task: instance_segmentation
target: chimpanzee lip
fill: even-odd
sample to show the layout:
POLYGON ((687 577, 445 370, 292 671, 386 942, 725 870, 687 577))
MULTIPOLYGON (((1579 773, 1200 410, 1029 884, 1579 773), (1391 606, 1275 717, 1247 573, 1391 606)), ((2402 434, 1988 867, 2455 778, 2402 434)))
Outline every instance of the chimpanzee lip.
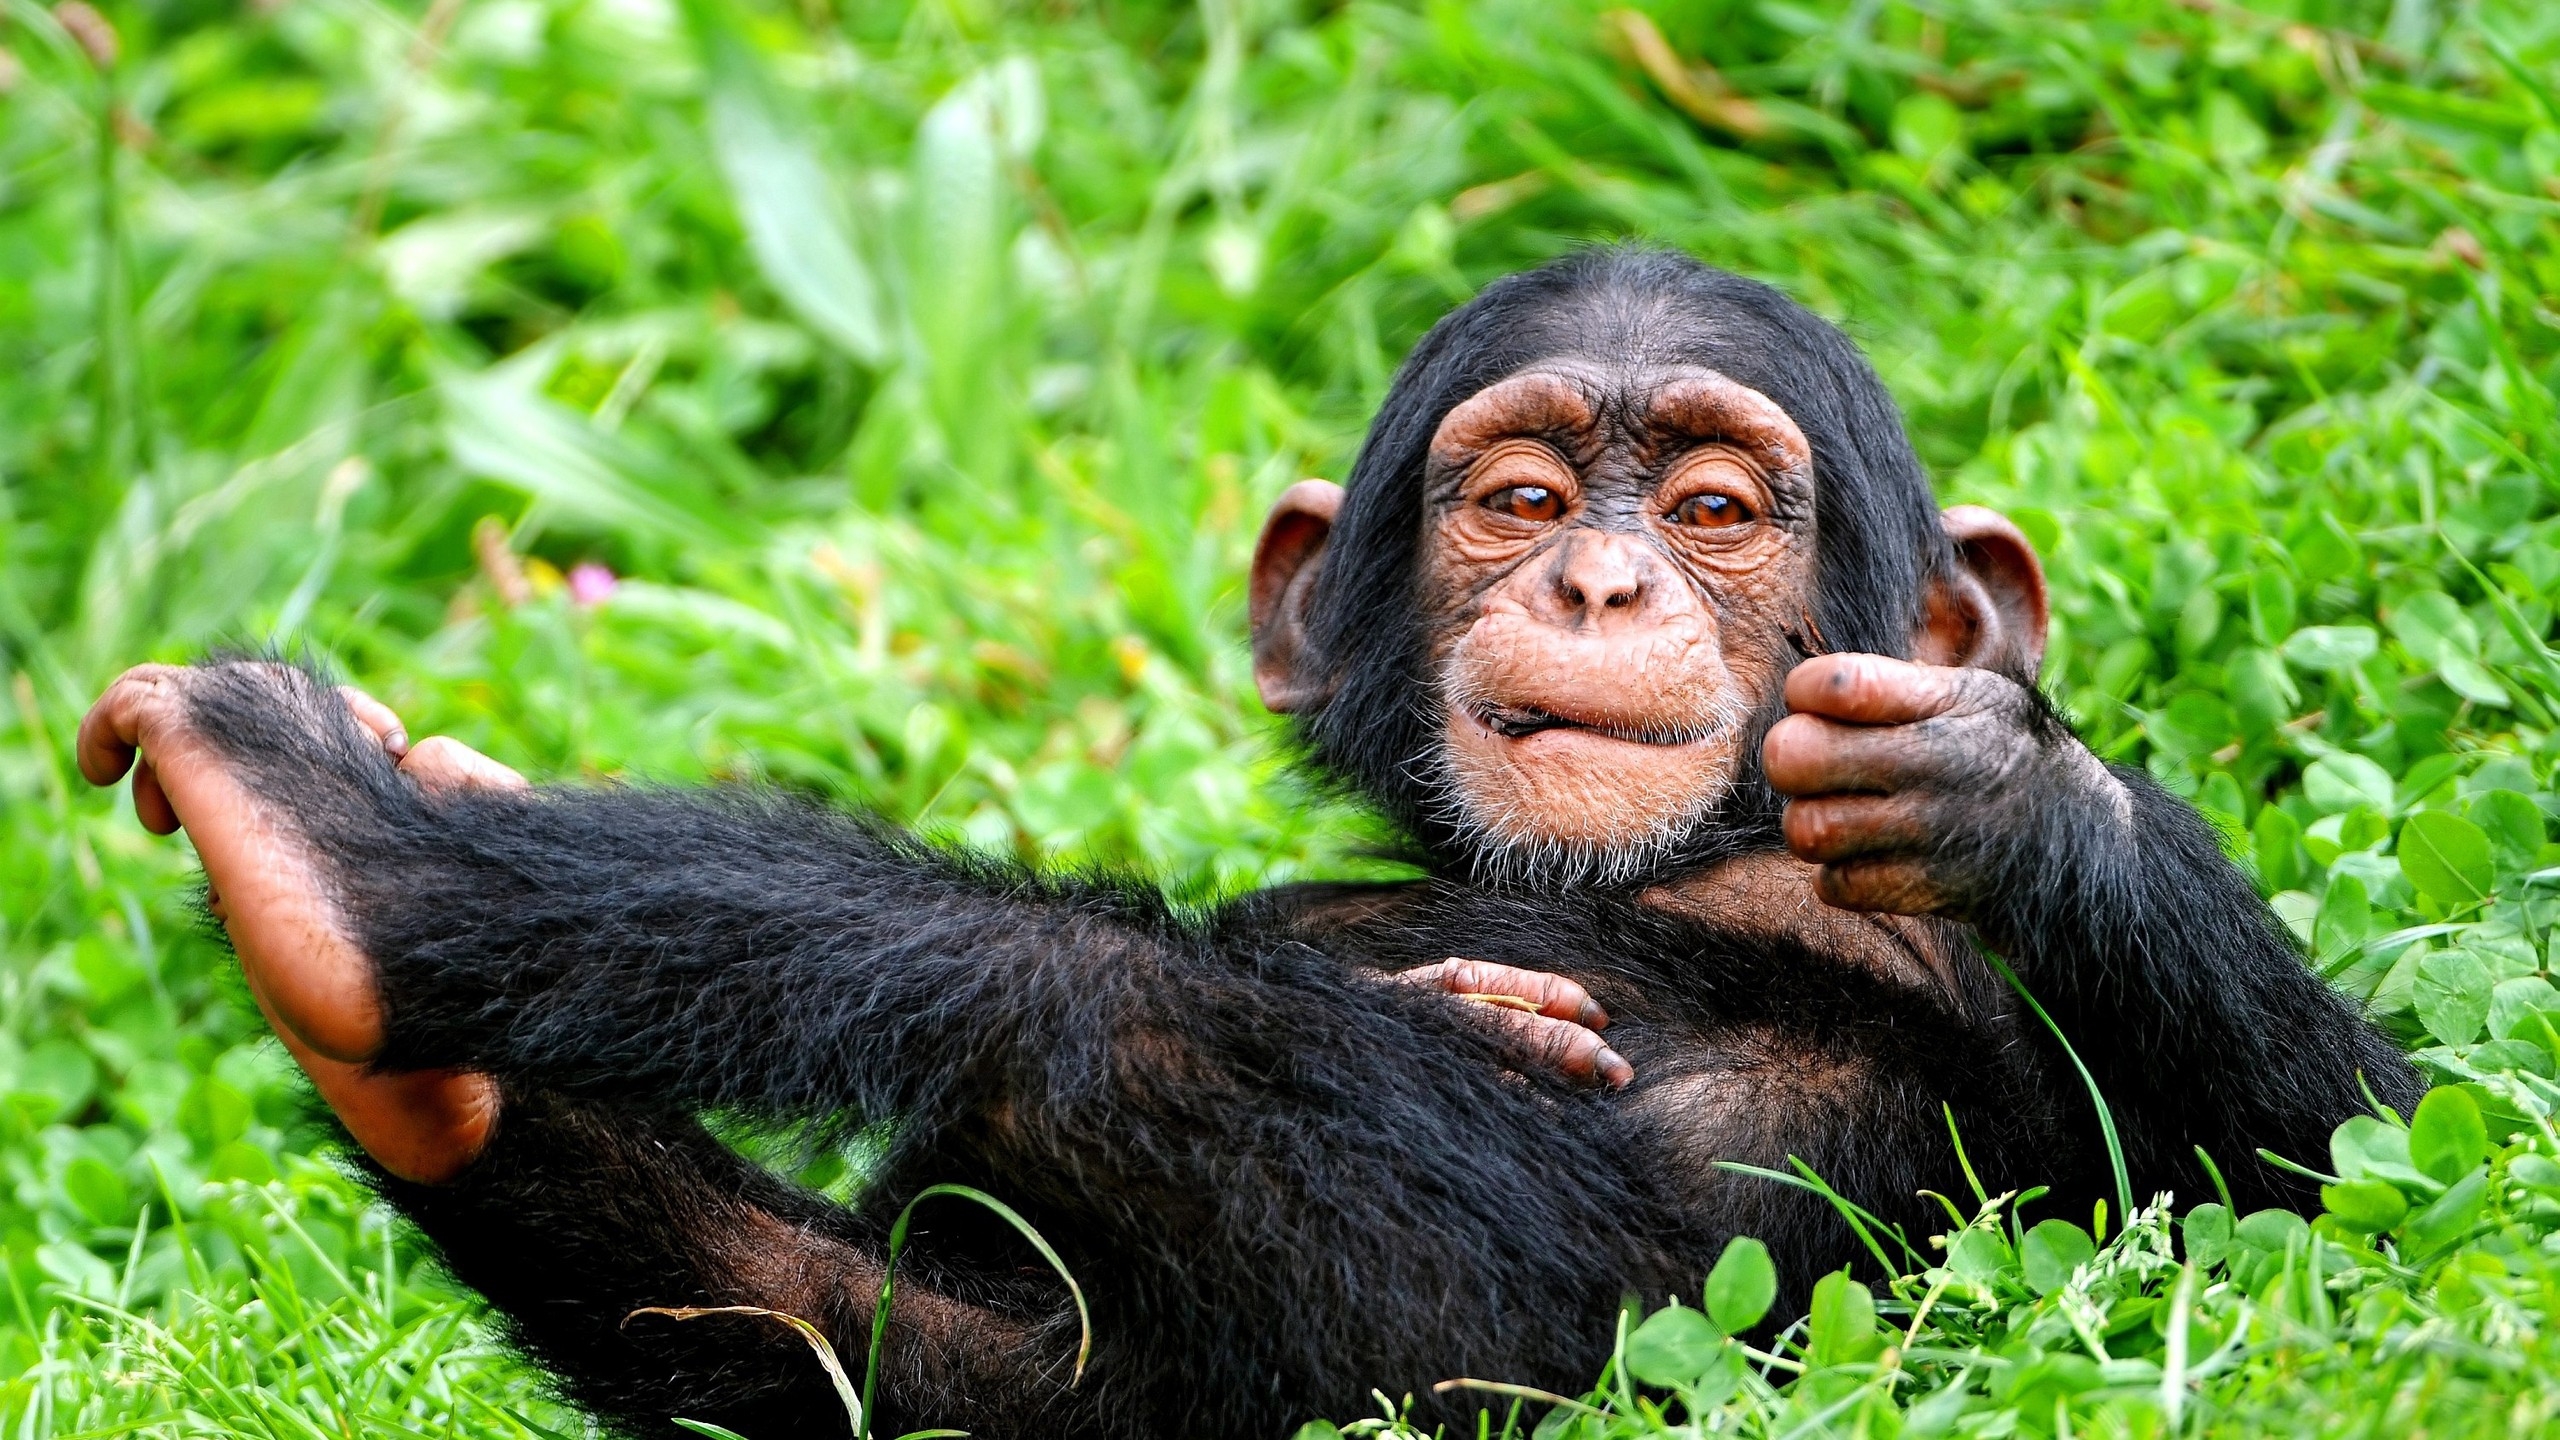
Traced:
POLYGON ((1692 729, 1667 729, 1656 727, 1629 727, 1575 719, 1535 707, 1487 701, 1469 708, 1470 717, 1492 732, 1507 739, 1522 739, 1550 731, 1565 730, 1576 731, 1627 743, 1654 746, 1676 746, 1694 743, 1707 737, 1692 729))

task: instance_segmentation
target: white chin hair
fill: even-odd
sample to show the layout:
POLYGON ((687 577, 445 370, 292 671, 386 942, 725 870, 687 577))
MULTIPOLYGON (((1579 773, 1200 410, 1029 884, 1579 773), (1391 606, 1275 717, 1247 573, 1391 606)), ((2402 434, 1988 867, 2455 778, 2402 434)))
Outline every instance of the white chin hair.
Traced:
POLYGON ((1538 825, 1543 816, 1519 807, 1488 805, 1454 773, 1447 752, 1436 753, 1424 781, 1432 817, 1453 830, 1471 855, 1472 878, 1481 884, 1503 888, 1612 888, 1647 878, 1715 813, 1725 796, 1725 787, 1701 788, 1675 809, 1661 810, 1639 828, 1604 837, 1558 835, 1538 825))

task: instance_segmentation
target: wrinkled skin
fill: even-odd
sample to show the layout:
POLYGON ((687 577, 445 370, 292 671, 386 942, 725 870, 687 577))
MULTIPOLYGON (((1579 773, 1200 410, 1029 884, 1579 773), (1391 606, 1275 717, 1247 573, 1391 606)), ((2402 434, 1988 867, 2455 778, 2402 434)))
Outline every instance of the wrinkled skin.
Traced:
MULTIPOLYGON (((1969 506, 1946 512, 1962 566, 1931 594, 1912 660, 1822 654, 1788 671, 1801 650, 1821 648, 1807 617, 1817 522, 1810 449, 1794 422, 1767 396, 1696 366, 1609 370, 1581 362, 1537 367, 1493 384, 1448 412, 1433 439, 1426 478, 1426 601, 1444 723, 1442 764, 1463 823, 1496 844, 1563 858, 1568 872, 1608 878, 1707 819, 1736 778, 1764 699, 1781 687, 1790 716, 1767 731, 1761 757, 1770 785, 1789 799, 1786 839, 1799 858, 1819 864, 1818 897, 1833 907, 1958 918, 1995 833, 2020 821, 1991 802, 2001 783, 2035 772, 2074 786, 2111 789, 2116 783, 2072 736, 2038 729, 2026 690, 2041 659, 2047 605, 2040 568, 2022 535, 1998 515, 1969 506)), ((1312 480, 1281 496, 1256 557, 1257 678, 1267 706, 1285 712, 1323 703, 1325 687, 1305 674, 1298 630, 1341 492, 1312 480)))
POLYGON ((1466 823, 1498 844, 1537 844, 1588 855, 1635 855, 1688 831, 1721 799, 1746 740, 1745 724, 1791 655, 1786 642, 1810 571, 1813 513, 1809 447, 1792 422, 1767 398, 1706 371, 1686 367, 1617 375, 1576 365, 1510 377, 1453 409, 1434 435, 1425 485, 1429 559, 1424 580, 1446 713, 1444 741, 1454 802, 1466 823))
MULTIPOLYGON (((163 835, 187 827, 206 871, 212 907, 241 959, 247 985, 267 1022, 356 1141, 395 1175, 430 1182, 448 1179, 465 1167, 487 1141, 498 1115, 498 1091, 485 1076, 449 1071, 383 1072, 367 1065, 383 1044, 382 1013, 370 966, 318 879, 319 870, 288 827, 266 812, 186 725, 182 693, 194 671, 157 665, 129 669, 95 704, 78 729, 77 762, 91 783, 110 784, 132 768, 135 808, 146 827, 163 835)), ((393 712, 362 692, 348 690, 349 707, 419 785, 525 786, 517 773, 448 739, 432 739, 412 747, 393 712)))
POLYGON ((2077 740, 2040 725, 2024 687, 1992 671, 1916 665, 1879 656, 1839 655, 1810 660, 1788 676, 1784 694, 1792 714, 1771 729, 1763 745, 1764 775, 1775 789, 1791 798, 1783 823, 1792 853, 1821 865, 1815 888, 1823 901, 1839 908, 1970 919, 1994 876, 1989 868, 2017 820, 2018 798, 2096 792, 2120 827, 2130 827, 2130 807, 2121 785, 2077 740))

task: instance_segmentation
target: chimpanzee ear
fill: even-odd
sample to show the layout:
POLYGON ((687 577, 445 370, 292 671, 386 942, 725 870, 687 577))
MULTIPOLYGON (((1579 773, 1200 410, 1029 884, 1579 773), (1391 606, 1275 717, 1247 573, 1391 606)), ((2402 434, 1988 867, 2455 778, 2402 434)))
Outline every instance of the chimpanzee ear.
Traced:
POLYGON ((1932 586, 1922 624, 1914 638, 1914 657, 1923 663, 1990 669, 2026 685, 2034 685, 2044 656, 2049 614, 2048 593, 2040 562, 2024 533, 2006 518, 1986 508, 1968 505, 1947 508, 1941 515, 1944 528, 1957 553, 1953 574, 1932 586))
POLYGON ((1286 714, 1319 708, 1332 697, 1333 677, 1317 673, 1307 634, 1307 607, 1345 491, 1333 482, 1310 479, 1291 486, 1276 501, 1259 538, 1250 574, 1249 609, 1254 676, 1260 699, 1271 712, 1286 714))

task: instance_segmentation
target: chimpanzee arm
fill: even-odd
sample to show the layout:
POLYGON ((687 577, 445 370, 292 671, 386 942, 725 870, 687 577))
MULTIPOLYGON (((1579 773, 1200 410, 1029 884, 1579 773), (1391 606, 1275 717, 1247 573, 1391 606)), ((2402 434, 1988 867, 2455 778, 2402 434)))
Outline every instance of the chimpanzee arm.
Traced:
MULTIPOLYGON (((426 792, 399 776, 333 693, 282 667, 230 664, 184 677, 188 723, 306 852, 377 974, 387 1068, 463 1067, 578 1100, 886 1120, 899 1184, 955 1180, 996 1190, 1056 1244, 1095 1302, 1095 1385, 1182 1358, 1190 1382, 1127 1386, 1118 1392, 1192 1410, 1124 1416, 1142 1431, 1268 1429, 1473 1370, 1554 1385, 1584 1382, 1623 1287, 1665 1293, 1710 1249, 1629 1127, 1603 1102, 1506 1073, 1496 1039, 1442 998, 1377 981, 1300 943, 1274 942, 1249 926, 1185 923, 1152 894, 1101 883, 1068 884, 939 854, 869 823, 774 797, 641 791, 426 792)), ((518 1310, 622 1303, 538 1294, 557 1267, 528 1263, 518 1310)), ((539 1193, 548 1160, 527 1157, 527 1193, 539 1193)), ((597 1240, 594 1263, 613 1268, 616 1244, 597 1240)))
POLYGON ((2367 1109, 2362 1087, 2406 1111, 2421 1088, 2405 1057, 2314 973, 2198 813, 2138 772, 2102 765, 2037 691, 1988 670, 1921 666, 1877 656, 1837 654, 1801 665, 1786 684, 1792 715, 1771 731, 1763 756, 1770 783, 1793 798, 1784 824, 1792 849, 1826 866, 1817 885, 1833 904, 1965 918, 2017 971, 2092 1071, 2118 1123, 2140 1200, 2165 1185, 2190 1202, 2211 1192, 2193 1147, 2209 1151, 2244 1203, 2305 1202, 2306 1186, 2254 1160, 2258 1147, 2316 1162, 2336 1124, 2367 1109))
POLYGON ((2243 1203, 2316 1204, 2308 1183, 2257 1161, 2259 1147, 2320 1167, 2336 1124, 2369 1108, 2363 1089, 2406 1114, 2424 1087, 2401 1051, 2306 965, 2295 943, 2195 809, 2135 769, 2109 767, 2113 788, 2099 782, 2042 804, 2014 847, 1984 868, 1999 879, 1970 910, 1987 943, 2008 957, 2093 1072, 2116 1114, 2136 1177, 2169 1175, 2189 1203, 2212 1195, 2191 1148, 2204 1146, 2243 1203))
MULTIPOLYGON (((772 1318, 716 1315, 686 1320, 635 1312, 654 1307, 755 1307, 798 1316, 820 1329, 859 1385, 883 1270, 883 1236, 821 1198, 775 1180, 719 1143, 687 1116, 519 1091, 508 1095, 500 1128, 482 1157, 453 1185, 415 1185, 373 1170, 374 1185, 433 1241, 453 1274, 496 1306, 514 1343, 560 1378, 565 1396, 629 1434, 679 1437, 670 1416, 714 1422, 751 1437, 845 1433, 845 1409, 804 1340, 772 1318)), ((986 1436, 1066 1433, 1079 1428, 1094 1388, 1069 1389, 1078 1340, 1076 1317, 1056 1282, 1032 1285, 939 1267, 930 1238, 901 1259, 873 1429, 885 1435, 941 1424, 986 1436)))

